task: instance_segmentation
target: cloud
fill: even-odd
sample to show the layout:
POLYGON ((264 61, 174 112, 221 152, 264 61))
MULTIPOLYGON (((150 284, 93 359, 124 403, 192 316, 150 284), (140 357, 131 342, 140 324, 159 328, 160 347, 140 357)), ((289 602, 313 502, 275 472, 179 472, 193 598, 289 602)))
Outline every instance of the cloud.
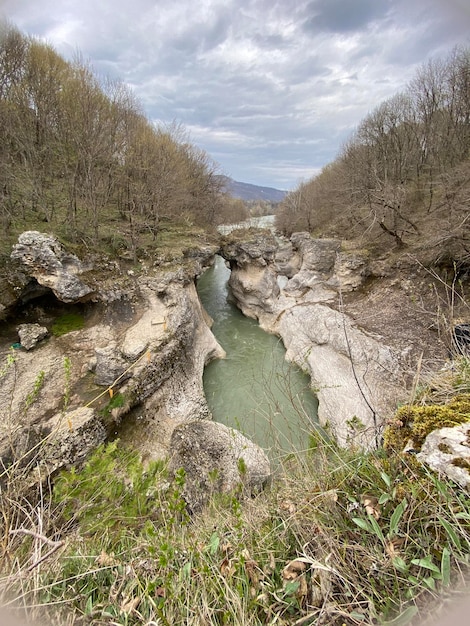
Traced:
POLYGON ((275 187, 290 188, 334 159, 343 142, 370 110, 405 87, 420 65, 431 56, 444 56, 456 43, 470 44, 470 9, 467 0, 353 0, 201 0, 196 4, 191 0, 40 0, 0 0, 5 15, 25 32, 52 43, 69 60, 80 50, 96 71, 130 84, 149 118, 167 124, 176 119, 187 127, 193 140, 219 162, 223 171, 237 180, 275 187))
POLYGON ((347 33, 362 30, 379 18, 384 18, 390 5, 390 1, 384 0, 313 0, 307 7, 307 11, 308 16, 304 24, 304 30, 315 33, 324 31, 338 33, 347 33))

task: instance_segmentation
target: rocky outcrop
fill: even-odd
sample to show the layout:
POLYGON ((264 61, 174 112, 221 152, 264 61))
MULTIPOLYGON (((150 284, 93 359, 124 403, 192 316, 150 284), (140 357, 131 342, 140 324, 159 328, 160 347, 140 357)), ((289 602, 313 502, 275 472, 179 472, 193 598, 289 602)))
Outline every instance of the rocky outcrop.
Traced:
POLYGON ((470 423, 465 423, 454 427, 447 427, 436 430, 430 433, 426 438, 421 450, 417 455, 418 460, 430 466, 434 471, 446 476, 461 486, 470 488, 470 423))
MULTIPOLYGON (((277 245, 274 237, 265 231, 265 237, 247 240, 239 239, 240 235, 239 230, 232 234, 233 240, 229 240, 223 246, 223 257, 230 262, 231 271, 229 286, 233 299, 245 315, 257 319, 265 312, 272 312, 274 308, 274 303, 279 295, 280 291, 277 281, 277 275, 274 264, 277 245)), ((245 233, 251 231, 241 231, 243 237, 245 233)))
POLYGON ((64 250, 56 238, 50 235, 34 231, 27 231, 20 235, 18 242, 14 247, 11 258, 19 263, 30 276, 34 277, 39 284, 52 290, 56 297, 63 302, 75 302, 89 297, 93 290, 90 286, 83 282, 79 277, 87 268, 76 256, 64 250))
POLYGON ((342 310, 342 295, 362 286, 369 274, 366 251, 343 251, 341 241, 328 239, 312 239, 308 233, 295 233, 289 242, 281 240, 278 256, 275 248, 276 240, 265 232, 253 231, 250 235, 250 241, 240 244, 236 239, 223 246, 221 254, 231 262, 232 276, 229 283, 236 303, 245 314, 257 319, 264 329, 281 337, 287 350, 286 358, 295 362, 310 375, 313 387, 319 399, 319 418, 322 425, 328 425, 341 445, 357 444, 368 446, 376 445, 380 437, 383 421, 396 402, 398 391, 402 389, 402 382, 399 378, 399 365, 395 354, 379 335, 367 332, 342 310))
POLYGON ((322 424, 328 426, 340 445, 373 445, 378 442, 383 422, 396 400, 398 384, 397 375, 397 363, 391 350, 378 339, 369 335, 355 325, 349 317, 324 303, 307 303, 290 306, 269 328, 281 336, 287 349, 286 357, 308 372, 319 401, 319 417, 322 424))
POLYGON ((226 493, 241 489, 247 495, 251 495, 262 490, 271 475, 270 464, 265 452, 239 432, 222 424, 205 420, 187 422, 175 428, 171 440, 172 454, 170 468, 172 473, 181 468, 185 470, 185 483, 183 495, 191 511, 200 510, 212 493, 226 493))
MULTIPOLYGON (((4 464, 31 467, 33 462, 51 470, 83 460, 89 452, 111 434, 116 435, 130 413, 137 411, 145 428, 146 452, 155 459, 169 455, 172 430, 180 423, 210 416, 203 392, 202 377, 205 362, 225 355, 210 331, 210 321, 201 306, 195 288, 195 279, 217 251, 216 246, 206 246, 198 254, 194 252, 176 268, 145 267, 139 272, 121 270, 117 261, 100 263, 98 281, 92 260, 83 261, 68 253, 51 235, 29 232, 22 235, 12 254, 21 280, 16 289, 18 302, 30 300, 37 284, 37 295, 49 294, 54 301, 70 304, 87 301, 86 323, 82 329, 55 336, 51 333, 32 350, 12 350, 7 343, 1 346, 0 387, 0 453, 4 464), (86 283, 81 277, 86 270, 86 283)), ((40 333, 51 331, 52 318, 40 333)))

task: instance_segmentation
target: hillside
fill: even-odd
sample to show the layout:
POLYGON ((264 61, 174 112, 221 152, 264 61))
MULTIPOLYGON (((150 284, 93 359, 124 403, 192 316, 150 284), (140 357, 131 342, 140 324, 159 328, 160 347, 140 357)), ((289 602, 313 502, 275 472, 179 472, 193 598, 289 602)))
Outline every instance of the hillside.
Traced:
POLYGON ((287 192, 279 189, 269 187, 259 186, 234 180, 225 176, 221 177, 223 186, 230 195, 236 198, 246 201, 250 201, 263 200, 275 203, 282 202, 287 194, 287 192))

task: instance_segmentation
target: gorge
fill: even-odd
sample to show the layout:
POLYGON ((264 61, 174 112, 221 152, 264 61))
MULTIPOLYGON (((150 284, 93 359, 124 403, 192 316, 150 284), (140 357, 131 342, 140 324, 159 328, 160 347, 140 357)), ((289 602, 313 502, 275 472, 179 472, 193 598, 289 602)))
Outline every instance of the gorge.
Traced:
MULTIPOLYGON (((255 489, 270 475, 269 463, 263 449, 241 435, 239 450, 233 457, 230 428, 210 422, 211 413, 203 388, 203 368, 216 369, 213 361, 227 355, 210 330, 212 322, 195 291, 198 278, 201 292, 216 258, 223 285, 228 277, 221 256, 231 268, 228 284, 233 301, 247 318, 238 313, 240 325, 251 325, 247 339, 249 351, 258 321, 270 346, 266 362, 276 361, 281 373, 248 364, 246 352, 240 351, 241 368, 255 367, 261 371, 257 386, 266 387, 263 377, 270 377, 295 411, 284 422, 296 450, 307 446, 316 404, 311 393, 304 394, 305 377, 286 366, 278 336, 287 348, 286 358, 308 375, 319 402, 318 414, 320 422, 341 446, 377 447, 386 418, 391 415, 404 388, 405 365, 414 348, 405 340, 402 344, 361 325, 344 308, 349 295, 364 299, 364 285, 377 270, 363 252, 345 250, 339 240, 313 239, 306 233, 295 233, 290 240, 277 239, 269 230, 243 229, 210 241, 196 243, 175 263, 143 262, 137 270, 122 260, 103 257, 80 259, 66 250, 53 237, 32 231, 22 234, 12 254, 13 268, 2 304, 6 314, 21 302, 29 310, 30 320, 46 330, 29 349, 11 350, 11 334, 2 347, 2 400, 2 456, 4 463, 40 461, 46 473, 82 460, 100 443, 117 435, 132 442, 149 459, 169 457, 174 467, 189 465, 194 476, 191 499, 199 506, 198 488, 204 481, 199 470, 209 475, 215 465, 236 467, 242 455, 255 489), (34 305, 36 295, 47 296, 54 301, 85 308, 84 328, 53 337, 49 312, 34 305), (200 445, 200 463, 194 461, 195 450, 186 447, 188 423, 202 420, 197 428, 200 445)), ((274 404, 253 412, 269 424, 277 412, 284 420, 286 411, 274 397, 274 404)), ((236 398, 237 414, 229 427, 239 426, 252 437, 258 438, 243 422, 247 408, 236 398)), ((206 392, 212 399, 221 385, 230 388, 230 379, 211 383, 206 375, 206 392)), ((270 443, 261 437, 257 443, 271 449, 271 458, 284 452, 283 442, 270 443)), ((225 478, 231 486, 237 475, 227 469, 225 478)), ((369 287, 365 298, 377 297, 369 287)), ((247 396, 248 380, 240 395, 247 396)), ((222 290, 215 298, 227 298, 222 290)), ((204 303, 211 314, 210 301, 204 303)))

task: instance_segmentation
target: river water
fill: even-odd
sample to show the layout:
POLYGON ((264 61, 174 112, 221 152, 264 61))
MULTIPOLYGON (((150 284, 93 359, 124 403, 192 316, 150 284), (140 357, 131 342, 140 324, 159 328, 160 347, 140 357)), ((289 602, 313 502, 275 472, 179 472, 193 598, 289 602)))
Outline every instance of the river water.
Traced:
POLYGON ((222 258, 218 256, 213 267, 205 271, 198 281, 198 291, 201 302, 214 321, 212 331, 227 354, 226 359, 215 360, 206 366, 204 373, 204 388, 208 404, 215 420, 239 430, 265 449, 273 461, 290 452, 306 450, 317 413, 317 401, 310 389, 310 378, 296 366, 285 361, 285 349, 280 339, 263 331, 255 320, 245 317, 238 308, 227 300, 230 271, 222 258))

